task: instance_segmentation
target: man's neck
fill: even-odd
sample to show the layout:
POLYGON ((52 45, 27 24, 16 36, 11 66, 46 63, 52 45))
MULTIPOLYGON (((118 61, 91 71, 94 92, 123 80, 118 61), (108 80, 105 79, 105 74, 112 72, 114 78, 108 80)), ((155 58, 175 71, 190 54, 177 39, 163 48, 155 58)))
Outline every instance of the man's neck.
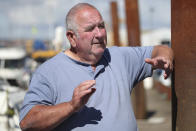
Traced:
POLYGON ((71 58, 77 61, 85 63, 90 64, 93 70, 97 69, 96 68, 96 64, 92 63, 94 62, 88 61, 80 57, 75 53, 69 49, 67 50, 65 50, 64 53, 65 54, 71 58))

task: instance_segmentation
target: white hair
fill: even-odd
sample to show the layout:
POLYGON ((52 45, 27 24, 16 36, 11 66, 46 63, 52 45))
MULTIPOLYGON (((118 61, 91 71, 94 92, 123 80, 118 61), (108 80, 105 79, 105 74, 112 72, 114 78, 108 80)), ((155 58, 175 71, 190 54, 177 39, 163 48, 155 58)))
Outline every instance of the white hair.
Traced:
POLYGON ((78 26, 75 20, 75 17, 78 12, 79 11, 83 8, 88 7, 93 8, 97 10, 95 7, 87 3, 80 3, 76 5, 71 8, 66 16, 65 25, 66 23, 66 29, 67 31, 70 30, 74 32, 78 36, 77 30, 77 26, 78 26))

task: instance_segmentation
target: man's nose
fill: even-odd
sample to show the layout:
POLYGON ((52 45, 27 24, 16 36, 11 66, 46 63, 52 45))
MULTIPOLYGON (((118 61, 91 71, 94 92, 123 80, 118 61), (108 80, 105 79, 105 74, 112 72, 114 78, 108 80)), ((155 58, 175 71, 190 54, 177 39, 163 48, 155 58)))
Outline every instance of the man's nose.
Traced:
POLYGON ((103 34, 104 33, 100 30, 102 29, 99 29, 97 26, 95 29, 95 38, 100 39, 98 38, 102 38, 103 34))

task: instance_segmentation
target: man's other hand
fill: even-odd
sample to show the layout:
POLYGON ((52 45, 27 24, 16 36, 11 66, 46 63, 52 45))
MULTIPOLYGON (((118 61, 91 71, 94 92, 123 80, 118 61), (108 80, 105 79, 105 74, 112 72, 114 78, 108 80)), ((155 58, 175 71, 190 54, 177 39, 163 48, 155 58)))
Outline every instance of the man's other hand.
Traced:
POLYGON ((167 79, 172 71, 173 69, 173 65, 172 60, 169 59, 164 57, 157 57, 153 58, 152 59, 150 58, 146 58, 145 61, 146 63, 151 64, 153 69, 163 69, 165 71, 164 74, 164 78, 167 79))
POLYGON ((88 80, 86 81, 85 81, 79 84, 78 87, 75 88, 73 93, 72 100, 71 99, 70 103, 74 109, 76 111, 80 110, 88 101, 90 97, 96 90, 95 88, 91 88, 95 85, 95 80, 88 80))

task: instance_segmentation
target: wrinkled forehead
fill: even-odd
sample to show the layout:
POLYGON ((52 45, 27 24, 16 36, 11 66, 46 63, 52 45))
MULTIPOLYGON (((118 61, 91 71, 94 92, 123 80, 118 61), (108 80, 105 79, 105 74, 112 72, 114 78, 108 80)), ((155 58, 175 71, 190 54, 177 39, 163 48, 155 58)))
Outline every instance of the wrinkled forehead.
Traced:
POLYGON ((76 14, 75 19, 78 24, 85 22, 96 22, 94 23, 102 22, 103 20, 101 15, 97 9, 89 7, 86 7, 88 8, 84 8, 79 10, 78 11, 76 14))

